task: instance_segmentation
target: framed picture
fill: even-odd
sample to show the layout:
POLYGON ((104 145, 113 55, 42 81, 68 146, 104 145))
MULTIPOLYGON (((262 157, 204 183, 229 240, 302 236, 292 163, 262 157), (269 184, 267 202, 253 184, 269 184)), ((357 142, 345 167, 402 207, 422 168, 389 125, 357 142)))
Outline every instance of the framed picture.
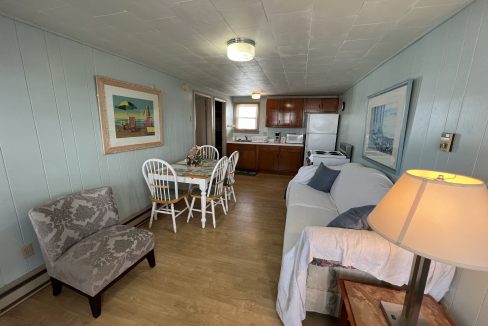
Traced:
POLYGON ((410 99, 413 80, 408 80, 368 97, 367 115, 363 149, 363 157, 371 161, 386 167, 397 174, 400 170, 410 99))
POLYGON ((104 153, 109 154, 139 149, 162 146, 163 141, 161 91, 159 90, 146 87, 101 76, 96 76, 97 92, 103 142, 104 153))

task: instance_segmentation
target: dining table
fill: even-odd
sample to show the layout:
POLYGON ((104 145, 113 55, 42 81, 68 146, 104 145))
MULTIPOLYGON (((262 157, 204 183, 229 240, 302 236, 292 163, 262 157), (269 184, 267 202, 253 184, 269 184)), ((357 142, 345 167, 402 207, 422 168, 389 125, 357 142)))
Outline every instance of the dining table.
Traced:
POLYGON ((184 183, 193 184, 198 186, 201 192, 201 222, 202 228, 205 228, 206 218, 206 198, 208 185, 214 168, 217 163, 217 160, 203 160, 202 163, 197 166, 189 165, 186 163, 186 159, 175 163, 171 164, 176 173, 176 178, 178 183, 184 183))

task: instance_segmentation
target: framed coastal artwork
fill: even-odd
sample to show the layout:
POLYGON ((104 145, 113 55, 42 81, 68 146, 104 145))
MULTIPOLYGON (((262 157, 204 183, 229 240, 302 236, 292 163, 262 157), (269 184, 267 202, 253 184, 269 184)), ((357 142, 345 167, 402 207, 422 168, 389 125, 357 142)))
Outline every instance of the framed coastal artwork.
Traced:
POLYGON ((363 157, 375 163, 380 164, 396 174, 400 172, 406 127, 408 115, 410 99, 413 80, 406 81, 374 94, 368 97, 366 124, 363 148, 363 157))
POLYGON ((109 78, 100 76, 96 76, 96 81, 98 101, 101 125, 101 132, 103 140, 103 149, 105 154, 109 154, 133 150, 162 146, 163 142, 161 90, 159 90, 109 78))

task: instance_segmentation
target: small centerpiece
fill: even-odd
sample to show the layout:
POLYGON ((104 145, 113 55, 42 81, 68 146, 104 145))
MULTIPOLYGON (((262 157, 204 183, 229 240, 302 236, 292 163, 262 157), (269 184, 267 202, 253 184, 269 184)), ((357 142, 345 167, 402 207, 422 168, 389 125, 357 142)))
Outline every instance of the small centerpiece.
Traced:
POLYGON ((191 148, 186 159, 186 161, 187 165, 191 165, 196 166, 201 165, 203 160, 200 149, 200 146, 195 146, 191 148))

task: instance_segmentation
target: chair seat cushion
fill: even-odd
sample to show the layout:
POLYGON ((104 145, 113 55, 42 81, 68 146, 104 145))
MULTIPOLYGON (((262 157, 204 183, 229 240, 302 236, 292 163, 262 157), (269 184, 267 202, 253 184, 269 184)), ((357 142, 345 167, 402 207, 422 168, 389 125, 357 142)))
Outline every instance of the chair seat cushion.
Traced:
POLYGON ((102 229, 98 232, 80 241, 67 250, 60 258, 55 261, 51 276, 91 296, 95 295, 126 270, 143 257, 154 248, 154 235, 149 231, 124 225, 116 225, 102 229))

